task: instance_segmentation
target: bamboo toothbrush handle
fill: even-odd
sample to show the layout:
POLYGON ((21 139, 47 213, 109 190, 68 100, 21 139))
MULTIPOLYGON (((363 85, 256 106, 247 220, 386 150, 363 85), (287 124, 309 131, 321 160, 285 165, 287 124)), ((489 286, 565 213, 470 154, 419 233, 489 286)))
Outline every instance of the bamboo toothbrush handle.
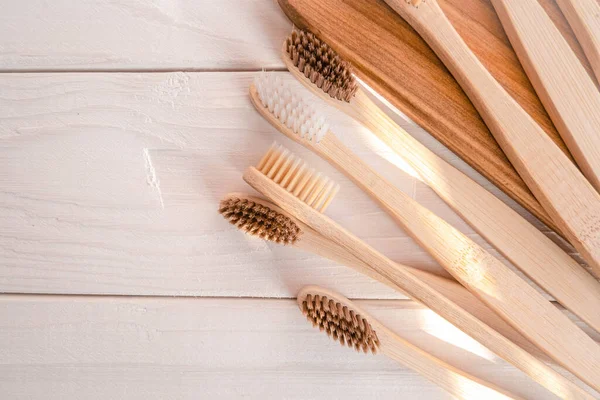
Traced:
POLYGON ((597 79, 600 83, 600 5, 597 0, 557 0, 558 5, 568 21, 584 51, 588 60, 590 63, 597 79))
MULTIPOLYGON (((529 341, 519 332, 508 324, 493 311, 458 282, 410 266, 398 264, 398 268, 403 268, 444 296, 468 312, 529 353, 545 361, 552 361, 547 355, 529 341)), ((332 260, 342 265, 347 266, 388 286, 397 289, 395 284, 376 272, 369 266, 339 245, 323 237, 307 226, 302 224, 303 237, 294 245, 296 247, 332 260)))
MULTIPOLYGON (((399 268, 403 268, 447 298, 528 352, 545 361, 551 361, 546 354, 541 351, 517 331, 509 325, 481 301, 456 281, 425 271, 405 265, 397 264, 399 268)), ((326 258, 353 269, 393 288, 398 288, 394 283, 377 273, 368 265, 338 244, 324 237, 305 224, 294 218, 302 232, 301 239, 294 243, 294 247, 326 258)), ((245 198, 269 208, 284 215, 288 214, 274 204, 262 198, 243 194, 233 193, 227 196, 235 196, 245 198)))
MULTIPOLYGON (((397 361, 401 364, 419 373, 432 382, 444 389, 455 398, 459 399, 486 400, 497 400, 518 399, 514 395, 490 383, 469 374, 439 359, 433 355, 414 345, 395 333, 364 309, 338 293, 318 286, 306 286, 297 295, 297 302, 303 311, 309 296, 314 299, 318 296, 318 300, 309 300, 310 303, 316 302, 323 304, 333 302, 338 309, 342 307, 352 312, 356 321, 360 321, 364 327, 365 334, 361 336, 370 338, 361 340, 356 336, 356 341, 350 339, 349 348, 354 344, 359 348, 362 343, 376 341, 375 350, 397 361)), ((330 305, 329 310, 320 307, 321 315, 320 319, 332 317, 330 305)), ((343 329, 346 335, 353 337, 358 328, 343 329)), ((334 330, 327 326, 322 327, 330 334, 334 330)), ((309 317, 313 323, 318 322, 319 317, 309 317)))
MULTIPOLYGON (((425 305, 501 357, 519 368, 545 387, 560 397, 566 399, 592 399, 592 396, 542 362, 511 342, 439 293, 406 270, 401 268, 369 246, 337 225, 332 221, 303 203, 293 195, 277 185, 255 168, 249 167, 242 178, 251 186, 287 212, 317 231, 327 238, 337 243, 370 266, 379 274, 395 285, 398 289, 425 305)), ((569 339, 565 341, 568 345, 573 340, 569 339)))
MULTIPOLYGON (((401 128, 378 107, 363 90, 358 90, 352 101, 348 103, 332 99, 313 84, 291 64, 288 57, 284 55, 283 59, 291 73, 308 89, 327 103, 339 109, 360 122, 405 160, 436 193, 499 251, 534 281, 552 295, 563 305, 572 311, 593 328, 600 333, 600 283, 586 271, 562 249, 525 219, 501 200, 463 173, 442 159, 401 128)), ((310 146, 318 153, 321 146, 310 146)), ((290 135, 290 139, 298 141, 297 135, 290 135)))
POLYGON ((457 399, 466 399, 477 400, 484 399, 488 400, 497 399, 520 399, 497 386, 469 374, 439 359, 406 341, 372 318, 368 318, 379 336, 381 343, 380 351, 387 356, 410 368, 445 390, 457 399))
POLYGON ((352 102, 343 106, 345 111, 360 121, 385 143, 403 157, 419 174, 429 186, 486 239, 533 280, 600 333, 600 284, 566 253, 516 212, 491 193, 464 174, 440 158, 399 127, 375 104, 370 100, 364 91, 358 91, 352 102), (568 286, 563 283, 569 281, 568 286))
POLYGON ((600 362, 600 347, 587 335, 532 287, 506 266, 452 226, 393 186, 367 166, 332 135, 328 134, 321 140, 320 153, 345 173, 359 186, 374 199, 425 249, 450 273, 469 290, 555 360, 595 388, 600 390, 600 362))
POLYGON ((556 127, 583 173, 596 189, 600 191, 600 91, 558 29, 540 4, 536 1, 510 0, 491 0, 506 32, 527 74, 556 127))
POLYGON ((417 8, 401 0, 385 0, 388 4, 403 16, 419 33, 432 48, 459 83, 481 115, 497 141, 528 186, 556 224, 600 277, 600 196, 569 159, 551 140, 535 122, 498 83, 475 56, 452 26, 435 0, 426 0, 417 8))

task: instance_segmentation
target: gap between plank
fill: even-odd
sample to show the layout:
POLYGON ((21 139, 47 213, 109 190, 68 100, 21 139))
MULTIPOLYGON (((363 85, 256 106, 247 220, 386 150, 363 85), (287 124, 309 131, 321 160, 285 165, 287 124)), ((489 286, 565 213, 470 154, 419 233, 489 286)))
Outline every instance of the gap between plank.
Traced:
MULTIPOLYGON (((36 297, 41 298, 45 297, 50 298, 79 298, 117 300, 122 300, 130 298, 135 299, 162 300, 171 300, 175 301, 180 300, 229 300, 252 301, 262 301, 266 300, 281 301, 295 301, 297 297, 270 297, 230 296, 188 296, 166 295, 145 295, 123 294, 78 294, 68 293, 64 294, 52 293, 37 293, 15 292, 0 292, 0 300, 13 297, 18 298, 36 297)), ((356 298, 350 297, 350 301, 368 302, 375 304, 384 304, 388 305, 396 303, 404 304, 411 303, 416 307, 427 309, 427 307, 411 299, 390 299, 368 298, 356 298)), ((555 301, 549 301, 563 311, 565 308, 555 301)))
POLYGON ((250 72, 259 72, 265 70, 279 72, 285 72, 288 70, 284 67, 265 67, 261 68, 227 68, 223 69, 201 68, 168 68, 146 69, 116 69, 108 68, 104 69, 100 68, 94 69, 15 69, 0 69, 0 74, 4 74, 21 73, 21 74, 50 73, 64 74, 67 73, 161 73, 184 72, 206 73, 213 72, 235 73, 250 72))

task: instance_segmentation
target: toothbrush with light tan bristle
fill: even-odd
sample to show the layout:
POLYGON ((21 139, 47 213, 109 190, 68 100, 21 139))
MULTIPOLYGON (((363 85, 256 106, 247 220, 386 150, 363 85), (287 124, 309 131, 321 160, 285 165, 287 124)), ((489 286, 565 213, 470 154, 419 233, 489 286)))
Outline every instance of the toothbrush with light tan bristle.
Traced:
POLYGON ((388 5, 413 27, 434 51, 464 90, 510 161, 537 199, 570 242, 579 252, 593 270, 600 276, 600 195, 577 168, 524 109, 515 101, 480 62, 454 28, 438 4, 436 0, 385 0, 388 5))
MULTIPOLYGON (((393 288, 397 288, 393 283, 339 245, 327 239, 320 234, 296 219, 272 203, 264 199, 241 193, 230 193, 220 201, 219 211, 221 215, 238 229, 250 235, 272 242, 285 245, 291 245, 296 248, 324 257, 351 268, 393 288)), ((457 282, 413 267, 398 264, 398 268, 404 268, 460 307, 468 312, 526 351, 545 361, 552 361, 548 357, 522 335, 509 325, 481 301, 457 282)))
POLYGON ((537 1, 509 0, 491 0, 513 47, 531 82, 560 134, 583 173, 596 189, 600 191, 600 92, 570 46, 544 9, 537 1))
POLYGON ((493 385, 456 368, 406 341, 347 298, 335 292, 316 286, 308 286, 301 289, 297 296, 297 302, 301 311, 312 325, 325 332, 334 340, 358 351, 381 353, 422 375, 427 379, 441 387, 454 397, 458 399, 490 400, 495 399, 516 399, 517 397, 493 385))
MULTIPOLYGON (((360 187, 380 204, 421 246, 429 252, 445 267, 453 258, 445 255, 453 249, 448 249, 447 242, 450 238, 465 237, 461 233, 417 203, 377 174, 343 144, 330 129, 326 117, 314 109, 307 100, 301 98, 279 79, 270 74, 262 73, 250 87, 250 98, 259 113, 286 136, 310 149, 325 159, 349 177, 360 187), (423 224, 423 220, 431 220, 434 225, 423 224)), ((564 305, 594 328, 600 332, 600 284, 548 238, 531 226, 534 234, 510 239, 514 242, 504 247, 512 252, 512 259, 518 260, 517 266, 564 305), (537 249, 530 241, 518 243, 519 239, 529 239, 530 235, 546 247, 539 249, 539 255, 533 252, 537 249), (572 285, 564 285, 565 279, 571 281, 572 285)), ((501 201, 457 171, 456 175, 469 184, 466 188, 474 187, 475 193, 485 193, 496 201, 501 201)), ((504 204, 502 210, 509 209, 506 213, 518 222, 529 224, 504 204)), ((510 229, 501 232, 500 243, 504 244, 510 235, 510 229)), ((486 209, 478 205, 472 212, 480 213, 486 209)), ((443 164, 429 163, 435 167, 445 168, 443 164)), ((413 138, 408 144, 418 149, 413 138)), ((498 221, 499 229, 505 221, 498 221)), ((450 175, 454 172, 443 169, 450 175)))
MULTIPOLYGON (((512 363, 551 391, 565 398, 587 396, 584 392, 563 380, 557 385, 555 373, 551 379, 537 359, 502 337, 495 331, 461 308, 410 272, 402 268, 325 216, 322 212, 330 204, 339 187, 282 147, 273 145, 256 167, 249 167, 242 176, 247 183, 291 215, 351 253, 395 285, 400 290, 425 305, 501 357, 512 363)), ((461 239, 448 236, 448 246, 454 248, 455 258, 446 265, 455 278, 465 285, 485 303, 501 315, 514 328, 518 330, 553 359, 597 390, 600 386, 600 347, 567 317, 524 281, 481 248, 461 239)), ((424 224, 433 223, 425 218, 424 224)))

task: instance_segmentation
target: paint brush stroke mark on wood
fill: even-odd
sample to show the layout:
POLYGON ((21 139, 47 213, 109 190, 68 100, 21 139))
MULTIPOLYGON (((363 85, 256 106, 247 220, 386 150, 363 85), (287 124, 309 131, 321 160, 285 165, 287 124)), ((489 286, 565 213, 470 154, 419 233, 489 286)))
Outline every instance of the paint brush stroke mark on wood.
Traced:
POLYGON ((150 186, 156 190, 162 209, 165 209, 162 193, 160 187, 160 182, 156 175, 156 172, 151 159, 148 148, 144 148, 143 152, 144 156, 145 165, 147 174, 147 182, 150 186))

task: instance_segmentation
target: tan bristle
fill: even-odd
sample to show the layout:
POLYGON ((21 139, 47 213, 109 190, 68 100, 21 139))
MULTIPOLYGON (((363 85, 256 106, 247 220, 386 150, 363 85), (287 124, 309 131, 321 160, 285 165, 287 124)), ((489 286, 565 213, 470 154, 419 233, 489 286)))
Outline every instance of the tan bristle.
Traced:
POLYGON ((407 4, 408 3, 416 7, 417 7, 421 4, 424 3, 424 0, 407 0, 407 4))
POLYGON ((257 166, 258 170, 271 179, 280 186, 311 207, 321 212, 325 211, 339 190, 339 185, 333 181, 310 168, 300 159, 282 146, 274 143, 260 161, 257 166))
POLYGON ((313 34, 302 30, 294 30, 286 40, 285 49, 290 59, 296 68, 314 84, 335 99, 349 102, 356 92, 358 85, 353 75, 350 64, 342 59, 329 45, 322 41, 313 34))
POLYGON ((302 304, 302 312, 313 325, 326 333, 335 340, 342 344, 360 351, 376 353, 379 347, 380 342, 375 331, 370 324, 367 319, 356 313, 348 307, 325 296, 308 294, 302 304))
POLYGON ((266 240, 284 244, 294 244, 300 237, 302 232, 299 226, 292 220, 288 217, 278 212, 267 207, 247 199, 232 198, 228 198, 220 202, 219 213, 232 224, 243 231, 266 240))

